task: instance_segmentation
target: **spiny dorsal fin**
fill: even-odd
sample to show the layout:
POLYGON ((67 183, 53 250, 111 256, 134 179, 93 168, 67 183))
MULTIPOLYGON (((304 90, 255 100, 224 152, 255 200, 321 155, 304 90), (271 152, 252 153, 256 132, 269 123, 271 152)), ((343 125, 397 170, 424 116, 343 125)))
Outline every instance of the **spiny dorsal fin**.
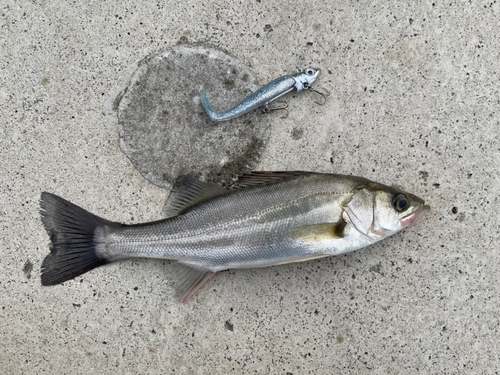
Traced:
POLYGON ((290 232, 290 236, 294 239, 301 241, 308 242, 317 242, 343 238, 344 236, 344 230, 346 223, 343 221, 333 223, 326 223, 302 226, 294 229, 290 232))
POLYGON ((208 183, 186 176, 179 176, 173 186, 172 190, 164 206, 162 211, 165 217, 172 217, 180 214, 188 209, 208 200, 224 194, 228 192, 228 190, 215 184, 208 183))
POLYGON ((253 186, 274 183, 281 180, 297 176, 304 175, 309 175, 313 173, 309 172, 295 171, 271 172, 267 172, 263 171, 261 172, 251 172, 240 177, 231 187, 233 189, 247 188, 253 186))

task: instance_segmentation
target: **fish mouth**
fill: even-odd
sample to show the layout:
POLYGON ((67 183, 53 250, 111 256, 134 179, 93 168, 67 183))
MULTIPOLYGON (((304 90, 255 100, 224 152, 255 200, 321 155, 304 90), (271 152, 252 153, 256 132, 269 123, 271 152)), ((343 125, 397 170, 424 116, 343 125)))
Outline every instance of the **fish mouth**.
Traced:
POLYGON ((402 219, 401 224, 404 228, 411 225, 422 218, 423 217, 429 212, 430 208, 430 206, 426 205, 421 205, 416 211, 402 219))

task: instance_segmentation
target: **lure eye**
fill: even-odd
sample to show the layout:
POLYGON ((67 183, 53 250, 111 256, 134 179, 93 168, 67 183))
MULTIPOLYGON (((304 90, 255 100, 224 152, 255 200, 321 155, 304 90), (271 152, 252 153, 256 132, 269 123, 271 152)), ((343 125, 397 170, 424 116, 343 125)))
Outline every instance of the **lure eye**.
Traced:
POLYGON ((410 205, 409 201, 405 195, 401 193, 395 195, 392 202, 393 206, 397 211, 402 212, 406 210, 410 205))
POLYGON ((311 69, 307 69, 306 72, 307 75, 313 75, 314 73, 315 72, 311 69))

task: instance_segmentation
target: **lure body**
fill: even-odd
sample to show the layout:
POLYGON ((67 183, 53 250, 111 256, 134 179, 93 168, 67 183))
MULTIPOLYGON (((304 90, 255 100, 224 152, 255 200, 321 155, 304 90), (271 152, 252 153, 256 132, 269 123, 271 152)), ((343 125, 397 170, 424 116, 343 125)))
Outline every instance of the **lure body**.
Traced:
POLYGON ((320 69, 316 69, 308 68, 304 72, 300 71, 294 75, 287 75, 277 78, 250 95, 245 99, 229 110, 221 113, 215 112, 208 100, 203 90, 200 90, 200 94, 202 105, 212 121, 219 122, 231 120, 256 109, 267 105, 271 102, 290 92, 295 89, 298 92, 309 88, 312 83, 316 81, 321 72, 320 69))

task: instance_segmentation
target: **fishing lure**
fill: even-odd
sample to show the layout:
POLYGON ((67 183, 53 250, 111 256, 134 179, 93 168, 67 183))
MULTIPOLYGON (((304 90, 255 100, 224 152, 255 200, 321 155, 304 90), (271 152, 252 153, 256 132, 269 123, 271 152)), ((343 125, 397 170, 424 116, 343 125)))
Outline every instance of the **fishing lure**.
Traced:
MULTIPOLYGON (((201 103, 211 120, 215 122, 220 122, 230 120, 238 117, 260 107, 265 107, 264 112, 268 112, 272 109, 266 106, 271 102, 290 92, 295 89, 299 92, 303 90, 311 89, 324 97, 326 95, 311 88, 311 84, 315 82, 322 71, 318 69, 309 68, 305 70, 298 69, 298 73, 291 75, 287 75, 277 78, 253 93, 234 107, 228 111, 219 113, 214 111, 210 103, 209 103, 203 90, 200 90, 201 103)), ((286 103, 285 106, 274 109, 287 109, 286 103)))

